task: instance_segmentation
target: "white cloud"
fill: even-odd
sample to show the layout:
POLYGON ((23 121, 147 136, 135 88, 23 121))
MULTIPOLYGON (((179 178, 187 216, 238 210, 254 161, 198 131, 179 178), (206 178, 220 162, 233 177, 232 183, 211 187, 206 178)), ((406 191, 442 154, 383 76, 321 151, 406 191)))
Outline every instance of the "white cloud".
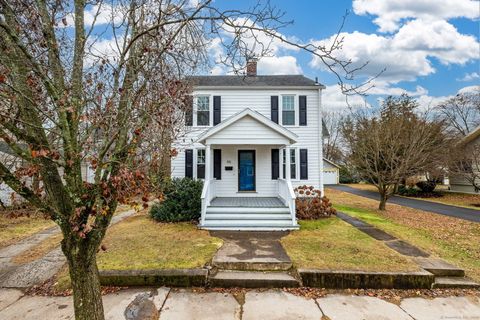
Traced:
POLYGON ((447 20, 453 18, 463 17, 471 19, 480 18, 479 1, 473 0, 398 0, 353 0, 353 8, 354 12, 359 15, 373 15, 378 17, 372 21, 379 26, 379 31, 384 32, 392 32, 396 30, 400 27, 402 21, 406 19, 416 18, 439 19, 447 20))
POLYGON ((473 86, 468 86, 461 89, 457 92, 458 94, 469 93, 475 93, 480 94, 480 85, 475 85, 473 86))
POLYGON ((474 36, 460 34, 456 28, 451 24, 445 21, 441 20, 418 19, 406 23, 395 35, 392 40, 392 45, 394 49, 416 52, 421 52, 428 56, 435 57, 445 64, 455 63, 456 64, 463 64, 470 60, 479 58, 479 44, 474 36))
MULTIPOLYGON (((88 6, 87 7, 84 12, 84 26, 92 26, 94 23, 96 27, 97 26, 109 24, 113 21, 116 26, 121 23, 125 15, 120 5, 114 6, 104 3, 101 4, 99 4, 88 6)), ((67 26, 72 27, 74 24, 74 13, 69 13, 66 17, 67 26)))
POLYGON ((355 109, 370 107, 368 103, 363 97, 358 95, 348 96, 343 95, 340 88, 338 85, 325 86, 327 87, 322 91, 322 106, 325 111, 337 111, 346 112, 355 109))
POLYGON ((473 73, 466 73, 463 78, 458 78, 455 80, 459 81, 464 82, 469 82, 480 78, 480 74, 476 72, 471 72, 473 73))
POLYGON ((374 81, 374 87, 369 90, 367 94, 378 95, 387 95, 398 96, 404 94, 406 94, 413 97, 420 96, 428 94, 428 90, 427 90, 421 86, 416 86, 415 91, 411 91, 398 87, 392 87, 388 82, 374 81))
MULTIPOLYGON (((407 23, 399 29, 397 33, 392 35, 365 34, 357 31, 350 33, 341 33, 344 40, 342 48, 333 54, 334 56, 344 61, 351 60, 352 64, 349 68, 356 68, 368 62, 366 66, 357 72, 357 79, 372 77, 378 74, 381 70, 386 69, 376 81, 378 86, 371 91, 379 95, 381 90, 389 94, 395 94, 401 90, 400 88, 388 88, 401 81, 415 81, 418 77, 431 75, 436 71, 432 63, 433 58, 437 59, 444 65, 458 64, 462 65, 470 61, 479 59, 478 49, 480 44, 473 36, 460 34, 454 26, 445 21, 436 21, 419 19, 407 23)), ((313 56, 310 65, 314 68, 326 70, 320 58, 313 56)), ((332 37, 318 41, 314 44, 328 46, 336 37, 332 37)), ((423 93, 419 91, 412 94, 417 96, 423 93)))
POLYGON ((261 74, 275 75, 298 74, 302 74, 303 72, 301 68, 298 64, 296 58, 292 56, 282 56, 278 57, 264 57, 259 60, 258 65, 258 73, 261 74))

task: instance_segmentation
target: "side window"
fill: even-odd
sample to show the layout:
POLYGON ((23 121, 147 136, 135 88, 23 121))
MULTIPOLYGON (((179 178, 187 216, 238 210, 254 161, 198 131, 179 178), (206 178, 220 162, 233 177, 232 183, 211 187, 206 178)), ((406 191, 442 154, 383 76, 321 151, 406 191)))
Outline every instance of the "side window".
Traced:
POLYGON ((205 177, 205 149, 198 149, 197 152, 197 178, 200 179, 204 179, 205 177))
POLYGON ((208 96, 198 96, 197 99, 197 126, 206 126, 210 125, 210 97, 208 96))
POLYGON ((293 95, 285 95, 283 96, 282 97, 282 124, 285 125, 295 125, 295 100, 293 95))
POLYGON ((284 149, 282 149, 282 178, 285 179, 286 179, 286 150, 284 149))
POLYGON ((296 149, 290 149, 290 155, 291 179, 296 179, 296 149))

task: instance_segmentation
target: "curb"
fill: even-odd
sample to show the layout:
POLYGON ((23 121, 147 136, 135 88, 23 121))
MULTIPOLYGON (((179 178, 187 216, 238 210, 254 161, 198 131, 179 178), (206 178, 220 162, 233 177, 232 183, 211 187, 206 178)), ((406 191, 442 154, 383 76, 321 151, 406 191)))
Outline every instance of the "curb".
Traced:
POLYGON ((410 272, 405 273, 385 272, 344 271, 322 270, 314 269, 297 269, 304 286, 311 287, 334 289, 424 289, 430 289, 435 281, 435 276, 431 273, 426 271, 410 272))
POLYGON ((201 287, 206 286, 207 282, 208 270, 201 268, 196 269, 169 269, 147 270, 105 270, 99 272, 100 280, 100 284, 107 286, 158 286, 185 287, 201 287))

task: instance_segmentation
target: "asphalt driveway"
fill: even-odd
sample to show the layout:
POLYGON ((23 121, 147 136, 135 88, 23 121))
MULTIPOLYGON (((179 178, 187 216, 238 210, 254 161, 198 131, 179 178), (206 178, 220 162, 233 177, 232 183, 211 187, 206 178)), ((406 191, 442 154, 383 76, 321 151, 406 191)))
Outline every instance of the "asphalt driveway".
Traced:
MULTIPOLYGON (((434 213, 458 218, 480 223, 480 210, 478 210, 443 204, 415 199, 396 196, 392 196, 388 201, 387 205, 391 203, 434 213)), ((357 189, 346 185, 329 185, 328 188, 334 189, 375 200, 379 200, 379 196, 377 192, 357 189)))

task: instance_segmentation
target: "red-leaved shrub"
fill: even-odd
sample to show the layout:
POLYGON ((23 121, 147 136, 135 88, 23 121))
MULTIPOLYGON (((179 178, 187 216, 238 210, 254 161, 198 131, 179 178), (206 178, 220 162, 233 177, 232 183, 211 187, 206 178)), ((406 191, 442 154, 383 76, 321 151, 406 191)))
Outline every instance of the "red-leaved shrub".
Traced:
POLYGON ((305 220, 312 220, 327 217, 336 214, 336 210, 332 206, 330 200, 326 197, 321 197, 321 193, 320 190, 316 189, 312 186, 308 186, 304 185, 294 189, 296 196, 296 215, 298 219, 305 220))

